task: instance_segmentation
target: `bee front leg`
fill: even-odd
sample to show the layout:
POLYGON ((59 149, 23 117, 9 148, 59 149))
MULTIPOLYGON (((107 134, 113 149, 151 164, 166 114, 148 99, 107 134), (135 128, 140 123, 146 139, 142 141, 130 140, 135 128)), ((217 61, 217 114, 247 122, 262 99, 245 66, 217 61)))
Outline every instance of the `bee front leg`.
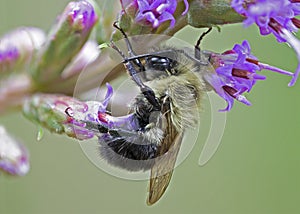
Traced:
POLYGON ((212 28, 211 26, 209 29, 208 27, 208 30, 202 33, 196 43, 194 47, 195 48, 195 52, 194 55, 195 53, 195 58, 201 61, 201 57, 200 50, 201 52, 200 48, 200 44, 204 37, 211 32, 212 28))
POLYGON ((135 83, 136 83, 142 93, 151 105, 153 106, 154 110, 160 110, 160 107, 159 102, 155 95, 154 91, 149 87, 143 83, 140 77, 130 61, 126 62, 125 61, 124 65, 135 83))

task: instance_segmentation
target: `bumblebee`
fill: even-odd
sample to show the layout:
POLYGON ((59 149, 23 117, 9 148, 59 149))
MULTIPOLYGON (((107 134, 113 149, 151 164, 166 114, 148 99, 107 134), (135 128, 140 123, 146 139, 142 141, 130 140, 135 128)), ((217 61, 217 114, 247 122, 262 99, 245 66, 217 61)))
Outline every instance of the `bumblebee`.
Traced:
MULTIPOLYGON (((125 32, 115 24, 113 25, 123 34, 128 51, 127 57, 111 40, 110 46, 121 55, 125 69, 132 79, 140 89, 140 94, 137 95, 130 107, 130 117, 126 120, 129 125, 119 124, 112 126, 106 126, 102 124, 92 124, 87 121, 87 127, 99 131, 98 139, 100 146, 100 155, 110 164, 130 171, 151 170, 149 193, 147 204, 150 205, 158 201, 164 193, 170 181, 183 137, 186 129, 196 126, 198 118, 195 116, 199 109, 202 99, 202 94, 208 87, 203 79, 203 75, 213 69, 209 62, 209 54, 200 51, 199 44, 202 39, 204 34, 198 40, 194 50, 189 50, 174 48, 166 45, 149 51, 149 53, 141 54, 136 54, 125 32), (133 127, 129 124, 135 124, 133 127)), ((211 30, 210 28, 205 34, 211 30)))

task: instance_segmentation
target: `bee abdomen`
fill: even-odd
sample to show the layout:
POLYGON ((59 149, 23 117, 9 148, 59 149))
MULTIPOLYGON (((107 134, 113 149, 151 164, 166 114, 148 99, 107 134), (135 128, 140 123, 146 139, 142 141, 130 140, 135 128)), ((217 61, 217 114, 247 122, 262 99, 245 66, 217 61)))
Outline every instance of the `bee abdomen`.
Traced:
POLYGON ((148 170, 152 167, 154 159, 156 156, 157 150, 159 145, 155 143, 148 141, 143 137, 136 132, 136 133, 130 136, 122 136, 122 134, 118 136, 114 135, 115 136, 109 135, 103 136, 99 138, 100 146, 100 150, 101 156, 105 158, 109 163, 117 167, 123 168, 132 171, 148 170))

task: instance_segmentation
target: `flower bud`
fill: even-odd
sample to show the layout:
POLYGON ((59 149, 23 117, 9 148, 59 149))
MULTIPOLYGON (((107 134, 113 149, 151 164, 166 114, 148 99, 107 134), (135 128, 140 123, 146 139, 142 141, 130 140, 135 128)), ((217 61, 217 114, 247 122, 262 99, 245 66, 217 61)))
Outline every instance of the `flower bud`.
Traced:
POLYGON ((21 27, 10 32, 4 35, 0 40, 0 76, 9 72, 23 70, 20 68, 28 69, 28 65, 31 61, 35 51, 41 47, 45 40, 45 35, 43 31, 37 28, 31 27, 21 27))
POLYGON ((93 137, 93 133, 90 131, 85 129, 85 122, 75 121, 70 117, 71 113, 70 110, 74 111, 78 114, 84 114, 88 109, 88 105, 74 98, 62 95, 46 94, 36 94, 24 102, 23 108, 23 112, 26 117, 31 120, 46 128, 52 132, 59 134, 66 134, 71 137, 76 138, 81 140, 86 139, 93 137))
POLYGON ((21 144, 15 139, 9 135, 3 126, 0 126, 0 171, 2 171, 11 175, 23 176, 24 175, 28 172, 30 168, 29 163, 29 155, 27 150, 24 145, 21 144))
POLYGON ((91 4, 86 1, 79 1, 77 2, 70 2, 67 6, 64 11, 59 17, 58 22, 52 27, 45 45, 38 53, 36 64, 31 74, 38 84, 48 83, 59 78, 64 69, 72 59, 80 50, 87 40, 92 29, 98 18, 91 4))

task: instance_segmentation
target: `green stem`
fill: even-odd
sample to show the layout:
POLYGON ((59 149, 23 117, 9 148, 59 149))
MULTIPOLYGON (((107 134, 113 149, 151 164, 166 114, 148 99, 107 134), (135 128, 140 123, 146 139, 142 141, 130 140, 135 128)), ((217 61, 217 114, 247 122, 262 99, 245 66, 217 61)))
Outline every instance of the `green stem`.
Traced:
POLYGON ((237 13, 232 9, 230 4, 232 0, 195 0, 190 2, 190 8, 187 17, 187 23, 192 26, 195 27, 199 28, 204 27, 211 27, 216 25, 220 25, 236 23, 242 22, 244 19, 244 17, 237 13))

